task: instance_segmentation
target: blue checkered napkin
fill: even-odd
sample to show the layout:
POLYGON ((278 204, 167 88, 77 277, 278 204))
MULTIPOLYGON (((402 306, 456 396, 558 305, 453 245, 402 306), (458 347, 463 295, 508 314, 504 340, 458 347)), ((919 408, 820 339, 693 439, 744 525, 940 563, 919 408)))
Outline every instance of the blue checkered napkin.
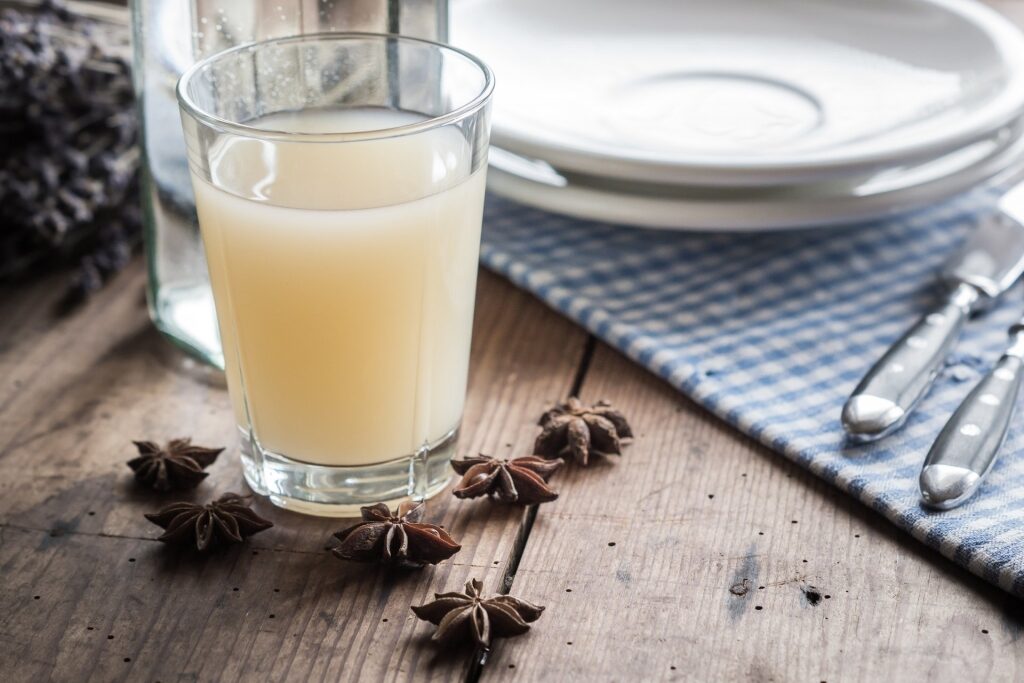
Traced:
POLYGON ((964 338, 933 389, 900 433, 875 445, 847 446, 838 420, 842 404, 868 367, 935 299, 935 272, 980 217, 992 211, 996 191, 989 188, 907 217, 845 229, 745 235, 699 235, 646 230, 566 218, 490 197, 486 208, 482 262, 531 292, 666 380, 719 417, 864 502, 913 535, 976 574, 1017 595, 1024 596, 1024 424, 1024 410, 1018 418, 997 465, 972 501, 953 511, 932 514, 919 505, 917 478, 924 454, 960 400, 1003 351, 1007 328, 1024 310, 1024 297, 1019 287, 1007 294, 1001 306, 969 325, 964 338))

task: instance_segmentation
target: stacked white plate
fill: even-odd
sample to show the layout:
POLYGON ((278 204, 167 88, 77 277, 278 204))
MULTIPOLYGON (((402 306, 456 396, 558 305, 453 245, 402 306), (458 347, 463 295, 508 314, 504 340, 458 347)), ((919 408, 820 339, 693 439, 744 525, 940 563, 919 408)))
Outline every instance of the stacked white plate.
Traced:
POLYGON ((497 75, 489 185, 497 193, 544 209, 601 220, 675 229, 753 230, 834 225, 876 218, 917 208, 976 185, 1024 159, 1021 115, 1024 110, 1024 35, 998 14, 971 0, 455 0, 452 11, 452 42, 484 58, 497 75))

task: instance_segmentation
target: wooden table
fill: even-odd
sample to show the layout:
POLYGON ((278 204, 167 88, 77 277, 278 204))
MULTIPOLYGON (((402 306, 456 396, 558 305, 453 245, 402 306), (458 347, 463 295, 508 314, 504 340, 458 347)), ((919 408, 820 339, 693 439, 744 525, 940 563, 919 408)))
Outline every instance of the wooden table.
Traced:
MULTIPOLYGON (((137 263, 83 309, 60 320, 51 314, 61 285, 53 280, 0 292, 0 674, 4 681, 413 680, 791 680, 798 681, 883 680, 898 672, 904 680, 1018 680, 1024 675, 1023 614, 1009 596, 967 574, 837 491, 719 423, 660 381, 489 272, 481 274, 463 452, 528 454, 545 404, 571 394, 612 400, 632 417, 638 438, 621 459, 558 474, 559 500, 531 511, 481 500, 460 502, 445 492, 428 509, 464 546, 452 561, 419 572, 391 574, 337 560, 324 550, 339 522, 282 512, 259 499, 256 507, 277 525, 242 545, 205 558, 166 548, 142 514, 160 504, 135 486, 125 462, 134 452, 129 440, 193 435, 202 444, 235 443, 226 391, 171 348, 149 324, 143 303, 141 266, 137 263), (471 576, 548 607, 529 635, 498 642, 483 670, 473 667, 472 651, 446 656, 429 643, 431 628, 408 611, 436 591, 457 589, 471 576)), ((217 462, 196 497, 244 488, 237 460, 229 453, 217 462)))
MULTIPOLYGON (((125 461, 134 453, 129 440, 192 436, 202 444, 234 444, 232 414, 221 382, 176 353, 148 324, 142 296, 143 273, 138 262, 77 314, 59 319, 52 314, 62 283, 53 279, 0 292, 0 681, 23 681, 478 680, 665 680, 864 681, 890 680, 1008 681, 1024 679, 1024 611, 1021 604, 943 559, 851 499, 714 420, 660 381, 496 276, 481 274, 468 405, 461 451, 527 455, 537 430, 533 423, 546 404, 569 395, 610 399, 632 418, 638 437, 622 459, 557 474, 561 498, 534 511, 440 495, 428 509, 464 546, 452 560, 420 572, 392 574, 340 562, 324 550, 339 522, 284 513, 259 500, 255 506, 277 525, 243 545, 200 559, 152 540, 159 532, 141 516, 161 504, 135 487, 125 461), (459 589, 470 576, 548 607, 529 635, 498 642, 482 670, 471 653, 441 654, 428 642, 432 627, 413 618, 408 606, 426 601, 434 591, 459 589)), ((237 462, 230 452, 215 464, 196 498, 245 489, 237 462)), ((1020 0, 991 1, 1015 18, 1024 18, 1020 0)))

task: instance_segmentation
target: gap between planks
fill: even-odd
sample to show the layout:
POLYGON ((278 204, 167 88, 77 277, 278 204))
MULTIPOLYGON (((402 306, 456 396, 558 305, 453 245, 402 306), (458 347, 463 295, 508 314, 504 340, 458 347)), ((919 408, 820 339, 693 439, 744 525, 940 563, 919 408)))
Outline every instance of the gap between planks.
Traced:
MULTIPOLYGON (((0 516, 10 543, 0 543, 0 563, 5 569, 6 591, 0 591, 0 631, 34 635, 0 654, 0 662, 22 667, 25 677, 67 677, 71 671, 96 666, 93 677, 103 680, 190 672, 203 679, 295 676, 465 680, 469 657, 441 658, 427 642, 432 628, 409 617, 408 606, 426 600, 430 590, 453 590, 474 575, 492 587, 503 583, 502 560, 522 556, 512 549, 523 526, 522 511, 478 501, 457 503, 450 495, 435 500, 435 515, 463 541, 465 558, 389 585, 357 567, 346 567, 323 552, 323 543, 337 523, 277 511, 287 522, 253 539, 253 545, 194 563, 181 561, 144 536, 151 530, 138 513, 153 502, 135 488, 123 469, 124 435, 150 434, 159 439, 173 437, 174 425, 186 425, 198 441, 220 442, 231 436, 230 409, 223 389, 184 373, 145 318, 138 261, 79 312, 54 322, 48 315, 55 281, 0 289, 0 314, 9 324, 0 330, 0 495, 0 516), (87 624, 116 635, 116 640, 96 639, 87 624), (181 611, 181 604, 211 604, 211 610, 181 611), (277 604, 272 621, 262 614, 269 599, 277 604), (250 551, 269 556, 254 564, 243 560, 250 551), (109 562, 104 552, 112 547, 119 554, 109 562), (37 608, 43 603, 52 608, 47 616, 37 608)), ((536 410, 561 396, 579 373, 586 334, 497 276, 481 271, 463 450, 499 453, 527 450, 533 441, 536 410)), ((204 497, 243 485, 236 465, 231 457, 215 464, 204 497)))
MULTIPOLYGON (((526 507, 497 589, 498 593, 504 595, 510 594, 515 580, 515 576, 524 553, 539 510, 539 504, 526 507)), ((585 339, 579 363, 565 398, 578 396, 586 379, 597 345, 597 339, 589 333, 585 339)), ((474 653, 465 678, 466 683, 478 683, 484 671, 493 648, 478 648, 474 653)))

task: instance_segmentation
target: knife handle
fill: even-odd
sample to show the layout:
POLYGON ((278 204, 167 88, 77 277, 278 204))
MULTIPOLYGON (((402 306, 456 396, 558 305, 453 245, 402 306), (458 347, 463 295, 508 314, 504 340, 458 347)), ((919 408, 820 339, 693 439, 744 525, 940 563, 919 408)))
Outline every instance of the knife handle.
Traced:
POLYGON ((867 373, 844 406, 842 414, 842 425, 851 439, 857 441, 872 441, 887 435, 899 428, 916 405, 925 394, 956 342, 971 310, 980 295, 975 288, 961 283, 943 306, 928 313, 903 335, 867 373))
POLYGON ((1006 437, 1021 384, 1024 361, 1014 355, 1003 355, 989 373, 971 391, 946 424, 929 451, 920 475, 920 487, 922 499, 926 506, 944 510, 958 506, 972 495, 992 466, 1006 437))

